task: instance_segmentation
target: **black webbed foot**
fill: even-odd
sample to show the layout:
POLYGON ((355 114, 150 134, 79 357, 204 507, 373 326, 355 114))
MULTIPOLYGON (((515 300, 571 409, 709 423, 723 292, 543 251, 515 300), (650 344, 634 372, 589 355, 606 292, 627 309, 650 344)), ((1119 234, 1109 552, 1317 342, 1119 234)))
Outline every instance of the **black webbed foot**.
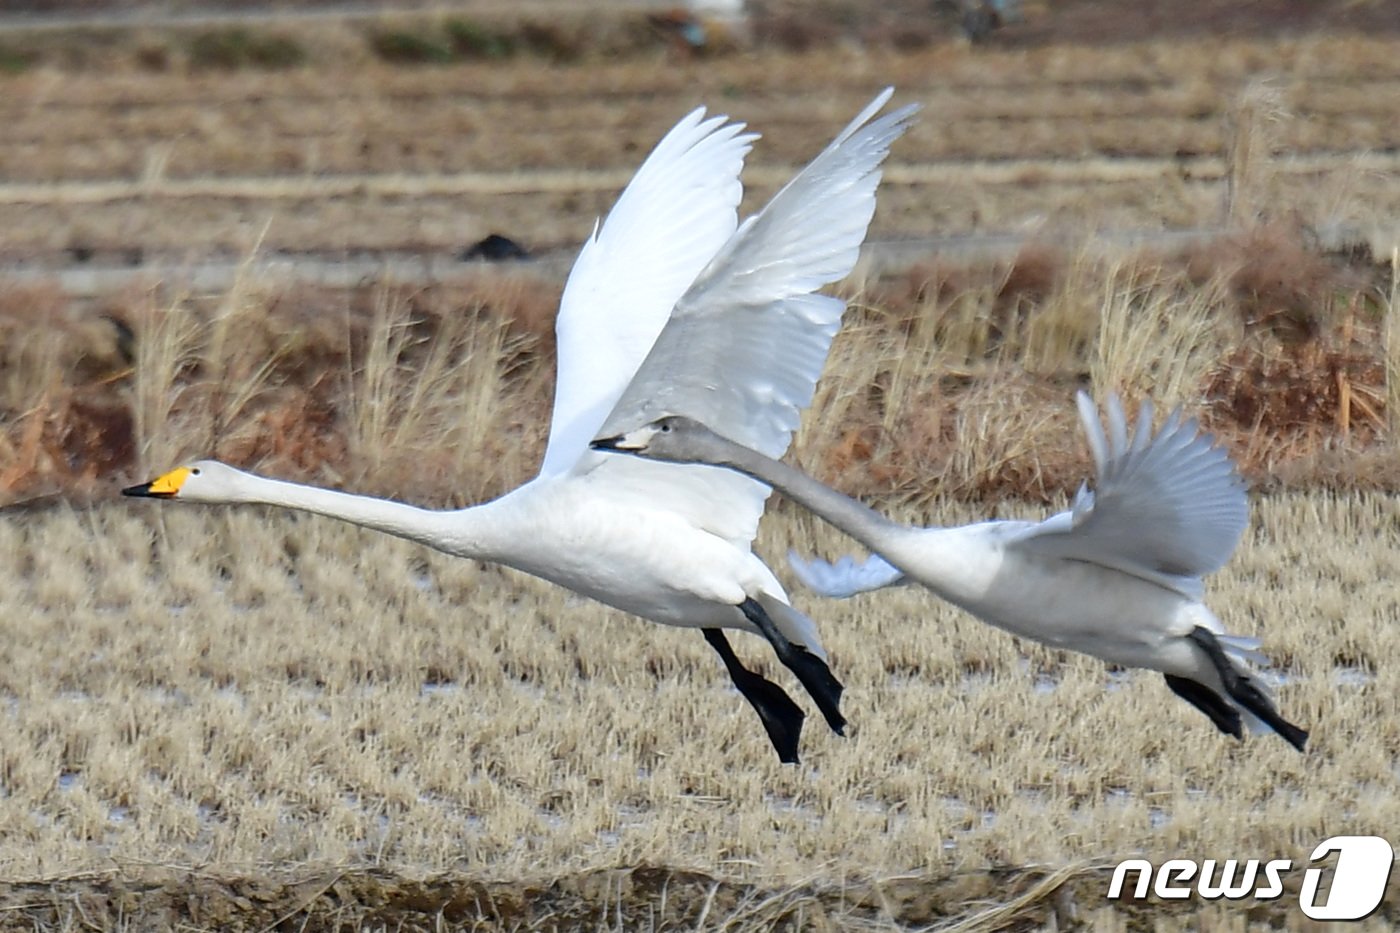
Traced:
POLYGON ((1220 731, 1237 739, 1243 739, 1244 731, 1240 714, 1221 697, 1208 687, 1192 679, 1169 675, 1164 675, 1168 686, 1174 693, 1207 715, 1220 731))
POLYGON ((720 656, 736 687, 755 709, 782 763, 799 763, 798 748, 801 730, 805 714, 781 687, 743 666, 721 630, 712 628, 703 629, 704 637, 720 656))
POLYGON ((779 631, 769 615, 756 600, 749 598, 738 606, 772 645, 780 661, 792 671, 813 698, 832 730, 843 736, 846 720, 839 710, 839 701, 844 688, 836 679, 825 662, 802 646, 792 643, 779 631))
POLYGON ((1208 656, 1217 670, 1226 691, 1233 700, 1268 725, 1300 752, 1304 751, 1309 732, 1283 719, 1269 699, 1250 678, 1241 674, 1230 661, 1215 635, 1205 628, 1197 626, 1189 636, 1208 656))

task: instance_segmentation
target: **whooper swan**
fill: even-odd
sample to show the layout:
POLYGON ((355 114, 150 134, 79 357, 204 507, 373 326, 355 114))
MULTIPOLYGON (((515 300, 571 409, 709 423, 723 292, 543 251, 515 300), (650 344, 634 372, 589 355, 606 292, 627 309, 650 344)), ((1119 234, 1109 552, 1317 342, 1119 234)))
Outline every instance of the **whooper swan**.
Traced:
POLYGON ((209 460, 184 465, 124 494, 210 503, 259 503, 309 511, 417 541, 454 555, 500 562, 660 624, 701 628, 740 691, 756 710, 782 762, 796 762, 803 713, 781 688, 741 665, 721 629, 761 633, 813 697, 832 729, 841 734, 845 721, 838 708, 842 687, 830 672, 814 624, 791 606, 780 583, 750 549, 769 490, 725 469, 652 463, 592 453, 587 445, 605 423, 619 430, 646 423, 653 400, 665 399, 666 410, 714 420, 750 446, 780 457, 808 403, 844 310, 844 301, 812 293, 850 273, 873 213, 881 163, 908 123, 912 106, 874 120, 893 92, 887 88, 757 214, 738 226, 739 172, 755 135, 697 108, 663 138, 582 248, 565 286, 557 321, 558 377, 548 445, 539 476, 501 498, 462 510, 442 511, 263 478, 209 460))
POLYGON ((835 564, 789 556, 794 570, 807 586, 827 596, 839 597, 913 581, 998 628, 1055 647, 1082 652, 1115 664, 1162 671, 1169 689, 1207 715, 1221 731, 1242 739, 1244 721, 1269 727, 1302 752, 1309 733, 1283 719, 1245 661, 1259 659, 1256 640, 1229 635, 1204 603, 1202 577, 1224 566, 1249 520, 1246 491, 1227 454, 1177 409, 1153 436, 1151 404, 1144 401, 1132 436, 1116 394, 1107 399, 1107 436, 1089 397, 1081 391, 1076 401, 1096 466, 1096 490, 1082 485, 1070 509, 1041 522, 996 520, 951 528, 903 527, 785 464, 725 438, 688 417, 665 417, 629 432, 595 441, 594 448, 629 452, 656 461, 722 465, 761 480, 855 538, 877 554, 860 566, 847 557, 835 564))

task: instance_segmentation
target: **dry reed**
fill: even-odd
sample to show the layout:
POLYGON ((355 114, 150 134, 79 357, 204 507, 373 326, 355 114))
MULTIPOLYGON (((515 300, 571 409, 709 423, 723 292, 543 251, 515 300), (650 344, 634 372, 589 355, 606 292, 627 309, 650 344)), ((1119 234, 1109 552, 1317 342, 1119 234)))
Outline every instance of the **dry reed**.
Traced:
MULTIPOLYGON (((0 886, 0 927, 425 928, 949 929, 1238 929, 1297 921, 1291 893, 1270 912, 1104 905, 1104 866, 1128 854, 1303 858, 1323 836, 1395 826, 1396 593, 1395 457, 1397 273, 1320 254, 1307 224, 1375 218, 1394 195, 1386 180, 1355 174, 1314 187, 1285 184, 1267 152, 1394 146, 1394 121, 1372 101, 1394 75, 1392 41, 1353 39, 1148 43, 1128 49, 889 54, 879 65, 850 50, 643 69, 634 62, 404 72, 360 61, 328 97, 318 72, 178 76, 40 74, 7 79, 0 170, 15 180, 187 179, 376 172, 415 176, 477 164, 618 171, 688 102, 753 87, 738 112, 770 132, 774 163, 794 159, 876 81, 894 80, 928 107, 910 142, 927 159, 962 159, 967 178, 991 177, 975 160, 1040 153, 1080 158, 1078 182, 1023 167, 998 184, 886 187, 881 219, 889 232, 1036 226, 1044 241, 1008 261, 928 262, 901 279, 863 281, 793 455, 811 470, 903 518, 944 522, 1045 514, 1088 469, 1069 399, 1078 384, 1199 411, 1257 482, 1296 490, 1257 499, 1251 531, 1209 595, 1230 630, 1264 637, 1284 712, 1314 730, 1307 757, 1266 736, 1232 743, 1155 679, 1015 641, 914 590, 804 606, 818 620, 847 693, 852 735, 838 740, 809 722, 804 768, 777 766, 755 722, 694 634, 644 625, 527 577, 316 519, 266 511, 135 507, 111 500, 115 486, 194 456, 216 455, 267 473, 447 506, 482 500, 527 478, 542 452, 553 366, 548 330, 558 289, 527 275, 484 271, 462 284, 426 287, 386 282, 346 290, 275 287, 246 267, 229 290, 134 289, 83 309, 47 285, 0 293, 0 505, 59 491, 66 503, 0 509, 0 886), (1219 185, 1189 175, 1221 159, 1238 233, 1208 253, 1160 256, 1066 248, 1063 230, 1194 222, 1219 215, 1219 185), (1300 75, 1286 91, 1295 118, 1271 123, 1240 102, 1233 144, 1220 135, 1233 94, 1264 67, 1300 75), (1181 159, 1170 177, 1125 180, 1124 153, 1181 159), (514 118, 520 97, 561 95, 535 125, 514 118), (818 115, 805 93, 817 63, 834 75, 818 115), (1254 220, 1271 198, 1302 220, 1254 220)), ((283 246, 448 248, 502 223, 574 244, 610 193, 568 190, 536 201, 351 195, 276 216, 233 214, 218 199, 0 209, 18 253, 222 243, 250 258, 283 246)), ((780 502, 762 527, 761 554, 850 547, 817 521, 780 502)), ((773 670, 760 644, 742 641, 743 654, 773 670)), ((1394 926, 1394 894, 1370 929, 1394 926)))

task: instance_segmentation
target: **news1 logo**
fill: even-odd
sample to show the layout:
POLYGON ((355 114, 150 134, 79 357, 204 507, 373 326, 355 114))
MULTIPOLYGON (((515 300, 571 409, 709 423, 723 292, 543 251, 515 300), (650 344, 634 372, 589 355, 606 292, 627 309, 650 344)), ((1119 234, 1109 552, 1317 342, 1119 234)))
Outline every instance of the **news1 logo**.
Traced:
MULTIPOLYGON (((1206 900, 1275 899, 1284 893, 1283 876, 1294 869, 1291 860, 1276 859, 1263 862, 1257 859, 1197 860, 1170 859, 1157 866, 1144 859, 1127 859, 1115 866, 1107 897, 1110 901, 1121 898, 1130 874, 1137 873, 1131 896, 1141 900, 1150 892, 1163 899, 1183 899, 1196 896, 1206 900)), ((1376 910, 1384 897, 1394 860, 1394 849, 1386 839, 1376 836, 1334 836, 1315 846, 1308 861, 1315 864, 1336 852, 1337 856, 1325 898, 1319 894, 1326 867, 1306 867, 1299 894, 1299 908, 1310 919, 1346 921, 1363 919, 1376 910)))

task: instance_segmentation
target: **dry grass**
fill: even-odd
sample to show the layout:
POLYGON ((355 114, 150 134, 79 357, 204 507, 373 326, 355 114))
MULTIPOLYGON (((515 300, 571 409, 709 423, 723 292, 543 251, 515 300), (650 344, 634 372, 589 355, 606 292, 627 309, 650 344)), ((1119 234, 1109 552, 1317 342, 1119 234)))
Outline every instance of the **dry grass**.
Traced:
POLYGON ((1058 235, 1096 229, 1210 226, 1224 220, 1228 184, 1248 184, 1252 208, 1319 226, 1392 224, 1397 207, 1393 175, 1400 130, 1383 104, 1396 93, 1395 38, 1381 35, 1159 42, 1090 50, 1059 46, 1017 49, 916 48, 873 57, 864 49, 843 46, 698 61, 626 57, 582 64, 527 60, 408 70, 346 58, 292 72, 168 73, 44 70, 1 79, 0 114, 8 129, 0 143, 0 215, 7 256, 54 258, 72 252, 122 257, 132 246, 173 256, 241 253, 265 225, 267 249, 339 251, 363 248, 452 252, 495 229, 535 246, 576 245, 640 157, 677 116, 700 102, 741 116, 766 135, 751 159, 759 182, 750 203, 766 196, 881 84, 894 83, 904 99, 923 102, 924 116, 895 155, 876 237, 1030 228, 1058 235), (1264 87, 1287 104, 1288 119, 1266 120, 1252 89, 1264 87), (821 76, 821 100, 809 94, 814 74, 821 76))
MULTIPOLYGON (((1078 484, 1084 460, 1068 401, 1076 384, 1198 410, 1254 481, 1266 485, 1395 488, 1400 475, 1383 464, 1392 455, 1393 280, 1368 265, 1316 252, 1295 229, 1275 223, 1176 256, 1032 247, 1007 262, 930 263, 895 278, 851 283, 852 308, 795 451, 801 463, 850 492, 909 501, 950 494, 991 502, 1003 496, 1044 500, 1078 484)), ((458 505, 500 493, 531 475, 544 444, 554 368, 550 330, 559 290, 526 272, 484 270, 454 286, 367 285, 347 290, 278 286, 261 280, 250 264, 226 292, 206 295, 157 289, 117 296, 97 314, 44 289, 15 290, 0 308, 6 379, 0 382, 0 503, 61 491, 81 499, 194 456, 211 456, 292 478, 458 505)))
MULTIPOLYGON (((83 27, 12 19, 0 51, 0 71, 15 73, 41 68, 118 73, 134 70, 187 73, 249 69, 279 71, 337 63, 390 62, 403 67, 440 67, 463 61, 504 62, 513 59, 595 62, 607 58, 666 58, 715 62, 756 50, 766 52, 858 46, 883 52, 950 45, 961 33, 954 10, 931 8, 925 0, 893 0, 874 9, 855 0, 776 0, 749 7, 746 23, 737 26, 702 14, 705 40, 701 49, 682 39, 678 26, 691 20, 684 9, 665 2, 599 2, 583 10, 565 0, 445 0, 405 3, 376 0, 351 7, 336 3, 258 3, 185 0, 149 10, 141 3, 82 0, 20 0, 18 12, 115 14, 83 27), (262 14, 220 23, 218 15, 250 7, 262 14)), ((1036 47, 1072 42, 1091 44, 1251 36, 1320 31, 1357 35, 1394 33, 1396 24, 1381 0, 1315 0, 1302 10, 1286 0, 1267 0, 1244 6, 1201 1, 1155 0, 1127 14, 1113 0, 1061 0, 1024 4, 1028 17, 997 32, 991 46, 1036 47)))
POLYGON ((993 502, 1005 496, 1046 500, 1077 485, 1084 469, 1082 446, 1068 401, 1076 384, 1153 400, 1163 409, 1180 404, 1200 413, 1254 482, 1267 486, 1325 485, 1391 488, 1397 474, 1383 465, 1396 440, 1386 423, 1388 331, 1393 317, 1389 280, 1310 250, 1286 226, 1254 227, 1238 236, 1179 256, 1074 253, 1034 245, 1009 262, 988 264, 941 262, 916 266, 900 280, 866 283, 839 338, 796 449, 799 460, 829 481, 852 492, 912 502, 948 495, 993 502))
POLYGON ((159 289, 119 297, 99 316, 44 291, 11 291, 12 311, 0 304, 0 369, 8 378, 0 384, 0 504, 59 491, 79 499, 108 494, 115 474, 143 475, 188 458, 210 456, 280 474, 389 494, 409 476, 413 495, 442 504, 477 500, 519 481, 539 460, 552 385, 552 337, 540 332, 551 323, 558 289, 506 274, 450 290, 371 285, 348 292, 271 288, 245 275, 223 294, 168 293, 159 289), (32 313, 39 299, 52 302, 42 317, 32 313))
MULTIPOLYGON (((970 155, 1055 154, 1108 111, 1127 110, 1135 121, 1107 130, 1119 152, 1134 146, 1121 131, 1159 114, 1213 125, 1223 166, 1236 233, 1183 259, 1033 247, 1006 264, 932 262, 911 271, 906 284, 870 281, 856 299, 869 308, 844 334, 798 456, 849 490, 921 501, 933 492, 1045 498, 1077 479, 1080 459, 1061 404, 1079 382, 1210 408, 1210 421, 1260 482, 1394 485, 1387 467, 1393 292, 1360 255, 1347 267, 1310 244, 1310 224, 1356 218, 1385 204, 1362 175, 1342 170, 1319 196, 1274 161, 1326 126, 1327 112, 1363 113, 1362 100, 1339 93, 1357 82, 1384 80, 1384 40, 1318 39, 1292 43, 1237 43, 1202 51, 1171 43, 1095 53, 1096 69, 1043 48, 1034 53, 1054 91, 1027 91, 1004 55, 969 60, 911 52, 886 64, 927 107, 907 142, 912 151, 970 155), (1294 118, 1278 121, 1275 85, 1250 83, 1265 52, 1332 87, 1331 98, 1298 83, 1290 88, 1294 118), (972 101, 1017 130, 988 149, 936 147, 986 121, 972 101)), ((191 454, 209 454, 295 477, 390 491, 407 471, 417 496, 454 503, 501 491, 528 475, 541 444, 552 364, 548 338, 556 290, 529 277, 486 273, 457 287, 369 286, 345 291, 274 288, 249 267, 224 294, 180 294, 163 287, 111 296, 95 315, 44 286, 8 290, 0 307, 9 375, 0 404, 0 495, 9 500, 63 489, 89 495, 112 473, 143 474, 191 454)), ((33 204, 11 230, 38 230, 47 245, 85 255, 133 236, 143 249, 195 242, 253 257, 278 245, 436 249, 490 230, 469 200, 407 194, 419 172, 473 158, 460 141, 490 146, 492 162, 630 166, 677 101, 638 99, 637 69, 627 63, 526 75, 522 86, 481 67, 446 71, 431 79, 388 71, 348 75, 328 97, 321 73, 188 79, 173 98, 159 78, 132 74, 99 89, 72 75, 18 78, 9 140, 37 139, 21 162, 70 177, 84 173, 61 153, 90 158, 101 140, 166 139, 141 171, 151 178, 265 169, 246 127, 260 126, 266 146, 309 146, 319 160, 341 150, 399 170, 405 190, 321 197, 313 193, 342 162, 307 164, 306 210, 287 217, 244 212, 231 228, 217 206, 185 202, 177 212, 159 196, 83 209, 79 227, 34 222, 33 204), (509 118, 547 79, 557 91, 534 124, 509 118), (216 161, 179 167, 176 149, 216 161), (443 95, 473 100, 467 109, 440 107, 443 95)), ((884 231, 997 228, 1034 214, 1047 242, 1064 243, 1080 217, 1108 227, 1128 222, 1116 205, 1120 193, 1175 225, 1223 218, 1223 189, 1174 176, 1153 196, 1132 181, 1090 185, 1010 175, 999 185, 935 183, 908 164, 891 166, 878 220, 884 231)), ((808 154, 869 87, 868 65, 842 77, 823 108, 781 90, 809 76, 815 58, 798 54, 704 70, 682 66, 658 80, 675 97, 745 85, 744 115, 770 132, 763 153, 792 160, 808 154)), ((490 195, 493 227, 555 230, 541 238, 575 242, 612 192, 566 186, 542 201, 490 195)), ((761 198, 786 169, 759 165, 750 200, 761 198)))
MULTIPOLYGON (((160 283, 77 303, 49 284, 0 288, 0 505, 58 492, 58 504, 0 509, 0 854, 0 928, 499 929, 1240 929, 1297 922, 1292 895, 1269 907, 1104 907, 1104 866, 1127 854, 1303 858, 1323 836, 1396 826, 1396 574, 1400 350, 1395 257, 1325 255, 1312 233, 1329 223, 1372 223, 1390 209, 1394 182, 1348 166, 1353 153, 1400 144, 1383 99, 1397 81, 1393 39, 1313 37, 980 51, 940 48, 872 56, 848 49, 695 62, 612 61, 402 70, 348 57, 344 71, 83 74, 41 69, 3 80, 0 171, 15 182, 148 180, 142 196, 100 204, 0 202, 11 255, 159 250, 249 257, 232 287, 210 294, 160 283), (718 101, 765 132, 752 203, 886 80, 927 108, 882 194, 879 234, 1039 228, 1042 238, 1008 261, 932 259, 897 277, 848 283, 853 306, 793 456, 822 477, 911 521, 1042 515, 1080 481, 1088 465, 1069 400, 1079 384, 1198 411, 1268 496, 1258 499, 1251 533, 1209 596, 1230 629, 1265 637, 1285 714, 1314 730, 1306 757, 1269 737, 1228 741, 1155 679, 1017 642, 916 591, 802 606, 822 625, 854 724, 845 741, 810 725, 802 769, 777 766, 757 724, 694 634, 645 626, 533 579, 304 516, 113 502, 114 488, 193 456, 213 455, 266 473, 443 506, 478 501, 511 488, 536 469, 548 420, 557 286, 527 272, 484 270, 451 286, 378 282, 345 289, 274 285, 251 260, 290 248, 444 250, 499 228, 537 244, 575 244, 613 196, 596 181, 626 171, 683 108, 718 101), (164 197, 165 181, 216 187, 239 175, 340 185, 357 172, 399 185, 290 200, 275 211, 253 197, 164 197), (1088 229, 1224 222, 1230 237, 1177 255, 1080 248, 1088 229), (444 196, 423 176, 482 167, 494 179, 521 167, 594 179, 541 194, 444 196), (1304 176, 1279 160, 1312 154, 1334 168, 1304 176), (808 94, 814 72, 830 78, 820 102, 808 94)), ((845 551, 848 542, 782 502, 765 522, 759 550, 845 551)), ((1371 929, 1395 926, 1394 892, 1371 929)), ((738 649, 773 669, 761 644, 738 649)))
MULTIPOLYGON (((115 922, 129 890, 159 888, 146 919, 259 928, 287 914, 316 925, 454 921, 536 930, 577 922, 747 929, 815 924, 874 929, 957 921, 973 929, 1083 922, 1114 930, 1138 915, 1103 909, 1103 865, 1125 855, 1253 853, 1299 859, 1323 836, 1393 826, 1393 679, 1397 506, 1386 493, 1315 491, 1261 499, 1251 533, 1210 596, 1231 630, 1262 635, 1282 677, 1281 708, 1315 732, 1307 757, 1268 737, 1233 744, 1147 674, 1111 674, 1094 661, 1016 642, 915 591, 808 607, 822 623, 856 725, 848 741, 809 729, 803 769, 782 768, 694 633, 648 627, 533 579, 301 515, 119 503, 6 510, 0 519, 0 673, 0 876, 48 880, 42 904, 24 886, 0 890, 39 927, 115 922)), ((1032 250, 1008 265, 923 267, 903 281, 861 284, 797 450, 799 460, 911 520, 953 522, 995 514, 1037 515, 1079 481, 1087 466, 1068 399, 1074 383, 1113 387, 1201 410, 1257 478, 1302 487, 1387 484, 1375 463, 1394 454, 1392 434, 1338 421, 1341 362, 1368 351, 1361 374, 1384 373, 1390 304, 1370 311, 1336 296, 1353 271, 1285 258, 1298 277, 1278 294, 1310 296, 1293 316, 1261 313, 1275 301, 1255 288, 1284 233, 1254 229, 1207 274, 1201 257, 1108 257, 1032 250), (1284 375, 1248 360, 1291 360, 1284 375)), ((134 295, 95 336, 58 300, 47 342, 19 312, 6 320, 6 470, 11 498, 44 488, 109 491, 120 480, 208 452, 273 473, 443 505, 479 500, 520 482, 539 460, 549 396, 548 294, 513 273, 492 273, 460 292, 375 286, 347 293, 279 293, 247 278, 223 295, 134 295), (127 415, 126 459, 106 469, 85 460, 76 414, 100 400, 127 415)), ((781 504, 762 532, 761 553, 848 546, 810 517, 781 504)))
MULTIPOLYGON (((113 866, 130 879, 159 864, 219 876, 275 864, 285 872, 372 867, 403 874, 444 871, 477 881, 538 880, 619 866, 664 865, 767 891, 848 889, 911 874, 935 893, 958 874, 1002 866, 1099 864, 1124 855, 1255 854, 1298 858, 1327 834, 1383 831, 1400 817, 1390 786, 1396 744, 1394 612, 1400 514, 1390 497, 1305 494, 1262 501, 1242 550, 1212 587, 1211 600, 1232 630, 1262 634, 1285 682, 1280 706, 1314 731, 1306 757, 1268 736, 1234 744, 1147 674, 1111 675, 1098 663, 1019 643, 914 590, 841 603, 811 604, 844 682, 854 729, 846 741, 810 728, 804 768, 781 767, 699 638, 625 618, 522 575, 448 557, 333 523, 265 511, 130 507, 9 513, 0 526, 7 561, 0 570, 0 689, 9 711, 0 722, 0 873, 9 878, 58 878, 113 866)), ((848 546, 805 516, 782 515, 765 526, 762 551, 848 546)), ((927 903, 893 899, 894 920, 928 923, 927 903)), ((975 512, 940 501, 937 518, 963 521, 975 512)), ((1102 876, 1080 893, 1086 911, 1101 897, 1102 876)), ((766 666, 757 643, 740 648, 766 666)))

